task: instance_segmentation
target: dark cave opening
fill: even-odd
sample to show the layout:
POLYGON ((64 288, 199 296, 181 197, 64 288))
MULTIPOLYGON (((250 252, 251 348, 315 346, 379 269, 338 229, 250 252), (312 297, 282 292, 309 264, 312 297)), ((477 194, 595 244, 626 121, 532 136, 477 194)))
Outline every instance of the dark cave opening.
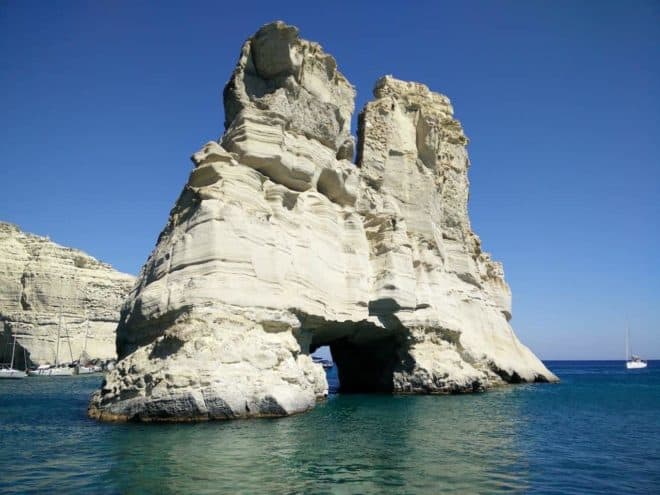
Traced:
POLYGON ((398 356, 399 344, 394 336, 390 336, 366 342, 355 342, 345 338, 330 343, 331 352, 337 369, 340 393, 393 393, 393 375, 399 361, 398 356))
POLYGON ((394 372, 405 367, 405 342, 398 321, 384 327, 378 326, 371 321, 349 322, 328 321, 317 317, 307 316, 301 319, 302 325, 299 339, 302 348, 311 354, 321 347, 328 346, 336 369, 339 382, 339 393, 392 393, 394 389, 394 372))

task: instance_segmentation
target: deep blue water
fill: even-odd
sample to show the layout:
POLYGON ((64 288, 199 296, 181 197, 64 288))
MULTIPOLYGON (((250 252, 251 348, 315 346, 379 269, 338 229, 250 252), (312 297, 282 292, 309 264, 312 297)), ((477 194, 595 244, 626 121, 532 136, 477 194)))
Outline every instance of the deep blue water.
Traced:
MULTIPOLYGON (((549 367, 563 380, 559 385, 522 385, 474 395, 436 396, 334 395, 311 412, 289 418, 175 425, 99 424, 85 417, 88 395, 100 385, 101 377, 39 378, 0 382, 0 493, 97 493, 101 494, 262 493, 412 494, 417 493, 522 493, 557 494, 615 493, 660 494, 660 362, 654 361, 647 370, 626 371, 622 362, 548 362, 549 367)), ((336 386, 336 374, 330 372, 330 382, 336 386)))

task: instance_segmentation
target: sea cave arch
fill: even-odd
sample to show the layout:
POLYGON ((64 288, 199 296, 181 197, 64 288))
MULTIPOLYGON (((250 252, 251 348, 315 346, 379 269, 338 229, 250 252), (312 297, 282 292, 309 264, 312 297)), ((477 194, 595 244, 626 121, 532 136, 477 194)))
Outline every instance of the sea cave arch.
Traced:
POLYGON ((412 369, 413 363, 407 351, 408 345, 407 333, 396 317, 392 315, 377 318, 380 324, 369 320, 355 321, 329 321, 319 317, 307 315, 299 315, 301 326, 297 337, 303 351, 310 354, 325 346, 329 347, 338 375, 340 393, 391 393, 395 391, 396 373, 412 369))

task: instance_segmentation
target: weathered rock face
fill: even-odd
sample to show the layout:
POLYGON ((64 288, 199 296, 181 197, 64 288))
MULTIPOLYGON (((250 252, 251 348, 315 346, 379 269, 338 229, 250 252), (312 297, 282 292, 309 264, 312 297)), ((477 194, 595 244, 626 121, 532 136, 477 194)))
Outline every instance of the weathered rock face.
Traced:
POLYGON ((237 67, 225 90, 226 130, 220 144, 211 142, 193 156, 195 167, 159 239, 123 309, 117 337, 120 362, 90 403, 90 416, 106 420, 190 420, 283 415, 305 411, 328 392, 323 368, 311 361, 309 353, 320 346, 330 344, 343 390, 406 393, 443 393, 473 391, 508 382, 557 380, 531 352, 517 340, 510 326, 510 293, 500 265, 483 252, 468 220, 467 140, 447 98, 423 86, 386 77, 376 83, 375 98, 360 115, 357 167, 349 161, 354 149, 349 127, 355 92, 331 59, 318 45, 300 39, 296 28, 278 22, 264 27, 245 43, 237 67))
POLYGON ((15 333, 17 340, 14 366, 23 369, 26 357, 29 365, 54 364, 56 356, 58 327, 60 331, 59 362, 64 363, 79 360, 84 349, 88 359, 110 360, 115 357, 115 332, 121 303, 136 280, 133 276, 118 272, 79 250, 63 247, 50 241, 46 238, 22 232, 14 225, 0 221, 0 362, 9 362, 11 358, 11 342, 15 333))

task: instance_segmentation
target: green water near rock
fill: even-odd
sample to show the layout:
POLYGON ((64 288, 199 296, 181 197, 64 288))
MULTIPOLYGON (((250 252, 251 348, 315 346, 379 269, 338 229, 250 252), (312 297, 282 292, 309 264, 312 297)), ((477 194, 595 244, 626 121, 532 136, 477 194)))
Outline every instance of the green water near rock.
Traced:
MULTIPOLYGON (((0 382, 0 493, 202 494, 221 493, 376 493, 660 493, 660 362, 651 362, 647 370, 627 373, 622 362, 547 363, 563 381, 557 385, 522 385, 479 394, 452 396, 333 395, 311 412, 287 418, 188 424, 101 424, 85 418, 88 396, 100 385, 101 377, 37 378, 0 382)), ((336 391, 336 375, 330 374, 330 381, 336 391)))

